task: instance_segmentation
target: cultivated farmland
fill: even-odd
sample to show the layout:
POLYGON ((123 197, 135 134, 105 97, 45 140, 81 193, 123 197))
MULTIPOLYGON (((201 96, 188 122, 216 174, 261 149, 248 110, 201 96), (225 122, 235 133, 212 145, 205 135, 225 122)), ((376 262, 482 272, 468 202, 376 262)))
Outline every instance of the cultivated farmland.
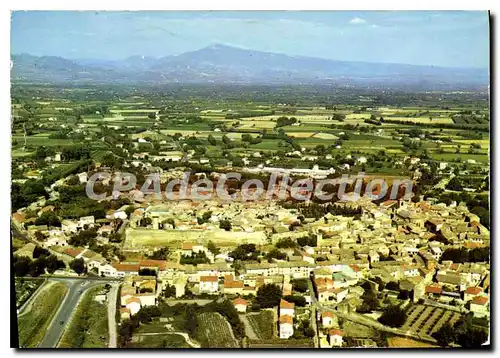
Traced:
POLYGON ((218 313, 208 312, 209 313, 204 313, 198 316, 197 319, 199 325, 197 329, 197 337, 204 347, 211 348, 238 348, 239 346, 238 342, 234 336, 230 325, 224 317, 218 313))

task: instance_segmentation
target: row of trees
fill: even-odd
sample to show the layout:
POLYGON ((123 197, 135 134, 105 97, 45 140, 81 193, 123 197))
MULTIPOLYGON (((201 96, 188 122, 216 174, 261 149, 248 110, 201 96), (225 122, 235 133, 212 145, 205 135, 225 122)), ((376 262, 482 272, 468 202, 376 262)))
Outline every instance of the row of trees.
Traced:
POLYGON ((446 347, 454 343, 458 344, 464 348, 479 348, 488 340, 488 333, 484 328, 473 325, 473 316, 470 313, 458 321, 453 326, 447 323, 445 324, 437 331, 433 335, 437 342, 441 347, 446 347))

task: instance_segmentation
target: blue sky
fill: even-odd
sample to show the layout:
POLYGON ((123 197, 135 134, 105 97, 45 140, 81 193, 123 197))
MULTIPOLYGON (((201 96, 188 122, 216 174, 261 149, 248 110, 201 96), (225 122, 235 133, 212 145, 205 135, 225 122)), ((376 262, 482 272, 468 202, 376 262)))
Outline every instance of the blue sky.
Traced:
POLYGON ((342 60, 461 67, 487 67, 489 62, 489 42, 488 13, 473 11, 320 11, 273 11, 261 12, 257 11, 241 12, 234 11, 138 12, 87 12, 69 11, 23 12, 12 12, 11 39, 11 54, 28 53, 35 55, 51 55, 74 58, 122 59, 134 55, 160 57, 195 50, 215 43, 298 56, 306 56, 342 60))

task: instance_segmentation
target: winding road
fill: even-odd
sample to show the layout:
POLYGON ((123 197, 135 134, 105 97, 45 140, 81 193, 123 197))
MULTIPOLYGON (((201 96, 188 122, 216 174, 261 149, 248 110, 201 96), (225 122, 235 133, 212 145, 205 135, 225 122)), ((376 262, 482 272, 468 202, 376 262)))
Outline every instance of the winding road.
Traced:
POLYGON ((89 289, 109 282, 108 280, 89 279, 61 278, 53 278, 48 278, 48 281, 59 282, 66 284, 68 288, 68 291, 57 311, 45 334, 45 335, 38 347, 41 348, 55 348, 57 345, 63 333, 65 328, 69 323, 75 309, 83 294, 89 289))

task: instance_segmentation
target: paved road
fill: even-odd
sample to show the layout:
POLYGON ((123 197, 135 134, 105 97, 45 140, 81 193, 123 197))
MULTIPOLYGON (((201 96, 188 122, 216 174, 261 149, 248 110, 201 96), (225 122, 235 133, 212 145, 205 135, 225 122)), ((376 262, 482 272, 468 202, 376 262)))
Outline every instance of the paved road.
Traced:
POLYGON ((109 335, 109 339, 108 348, 117 348, 117 337, 116 316, 117 296, 119 284, 113 284, 108 294, 108 319, 109 335))
POLYGON ((49 281, 55 281, 65 283, 68 287, 68 291, 47 330, 43 339, 38 347, 41 348, 55 348, 59 341, 65 328, 68 324, 75 309, 83 293, 90 288, 103 284, 103 281, 90 281, 67 278, 50 278, 49 281))

